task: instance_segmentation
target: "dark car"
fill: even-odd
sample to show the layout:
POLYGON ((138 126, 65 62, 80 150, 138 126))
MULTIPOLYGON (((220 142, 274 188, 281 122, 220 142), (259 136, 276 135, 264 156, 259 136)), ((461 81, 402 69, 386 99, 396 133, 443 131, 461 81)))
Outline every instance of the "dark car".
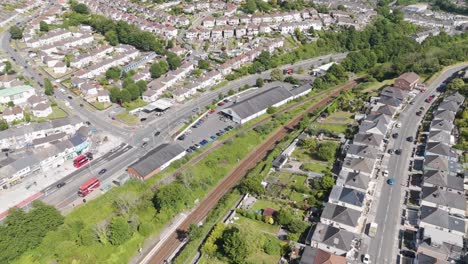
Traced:
POLYGON ((179 137, 176 139, 183 141, 185 139, 185 135, 183 135, 179 137))
POLYGON ((200 145, 203 146, 207 145, 209 142, 205 139, 201 141, 200 140, 200 145))
POLYGON ((399 135, 398 133, 395 133, 391 136, 395 139, 397 139, 399 135))
POLYGON ((223 106, 225 104, 222 100, 222 102, 220 102, 216 105, 220 106, 223 106))
POLYGON ((143 148, 147 146, 149 144, 146 142, 145 141, 142 145, 143 148))
POLYGON ((190 150, 194 151, 198 148, 194 146, 190 146, 189 149, 192 149, 190 150))
POLYGON ((400 254, 406 257, 411 258, 415 258, 415 252, 407 250, 404 250, 400 251, 400 254))
POLYGON ((412 136, 411 136, 407 138, 407 141, 410 142, 414 141, 414 137, 412 136))
POLYGON ((57 184, 56 187, 59 188, 60 188, 66 185, 66 183, 65 182, 61 182, 57 184))
POLYGON ((188 153, 192 153, 194 151, 190 148, 189 148, 185 151, 188 153))
POLYGON ((397 149, 397 151, 396 149, 394 153, 397 155, 400 155, 401 153, 401 149, 397 149))
POLYGON ((388 149, 387 153, 388 151, 388 154, 393 154, 393 149, 388 149))
POLYGON ((417 117, 418 116, 421 116, 422 115, 422 111, 420 111, 416 112, 417 117))
POLYGON ((210 137, 213 141, 217 139, 217 137, 213 135, 214 136, 210 136, 210 137))
POLYGON ((106 171, 107 173, 107 169, 101 169, 98 174, 101 175, 105 173, 106 171))
POLYGON ((222 134, 220 132, 217 132, 216 134, 219 138, 222 134))
POLYGON ((83 104, 79 104, 80 108, 81 107, 85 106, 83 104))
POLYGON ((158 132, 155 132, 154 136, 156 136, 156 137, 160 135, 160 131, 156 131, 158 132))

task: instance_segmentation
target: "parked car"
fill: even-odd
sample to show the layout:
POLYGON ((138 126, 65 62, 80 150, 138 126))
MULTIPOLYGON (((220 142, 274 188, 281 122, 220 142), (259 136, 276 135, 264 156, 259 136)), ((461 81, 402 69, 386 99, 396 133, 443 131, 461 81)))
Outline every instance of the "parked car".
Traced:
POLYGON ((183 141, 185 138, 185 134, 180 136, 176 139, 183 141))
POLYGON ((363 263, 366 264, 370 264, 371 263, 370 256, 369 254, 365 254, 363 258, 363 263))
POLYGON ((101 175, 105 173, 106 171, 107 173, 107 169, 103 168, 105 169, 101 169, 98 174, 101 175))
POLYGON ((217 139, 217 136, 213 135, 214 136, 210 136, 210 137, 213 141, 217 139))
POLYGON ((191 146, 188 148, 194 151, 198 148, 194 146, 191 146))
POLYGON ((383 172, 383 176, 386 177, 388 177, 389 173, 388 170, 384 170, 383 172))
POLYGON ((421 116, 422 115, 422 111, 420 111, 416 112, 417 117, 418 116, 421 116))
POLYGON ((398 133, 394 133, 393 135, 392 133, 392 138, 397 139, 399 135, 398 133))
POLYGON ((192 153, 194 151, 190 148, 189 148, 185 151, 188 153, 192 153))
POLYGON ((61 182, 57 184, 56 187, 59 188, 60 188, 66 185, 66 183, 65 182, 61 182))
POLYGON ((215 111, 216 110, 212 109, 208 112, 211 114, 215 113, 215 111))
POLYGON ((154 135, 156 137, 160 135, 160 131, 156 131, 154 135))
POLYGON ((79 104, 80 108, 81 107, 85 106, 83 104, 79 104))
POLYGON ((209 143, 206 139, 202 139, 204 140, 200 141, 200 145, 203 146, 207 145, 209 143))
POLYGON ((393 149, 388 149, 387 153, 388 151, 388 154, 393 154, 393 149))
POLYGON ((222 101, 223 102, 220 102, 216 105, 221 106, 222 106, 226 103, 222 101))
POLYGON ((401 153, 401 149, 397 149, 396 151, 395 149, 395 154, 398 155, 402 154, 401 153))
POLYGON ((143 149, 144 148, 149 144, 146 142, 144 142, 142 145, 143 149))
POLYGON ((407 138, 407 141, 410 142, 414 141, 414 137, 412 136, 411 136, 407 138))
POLYGON ((393 178, 391 178, 387 180, 387 183, 390 185, 394 185, 395 183, 395 179, 393 178))

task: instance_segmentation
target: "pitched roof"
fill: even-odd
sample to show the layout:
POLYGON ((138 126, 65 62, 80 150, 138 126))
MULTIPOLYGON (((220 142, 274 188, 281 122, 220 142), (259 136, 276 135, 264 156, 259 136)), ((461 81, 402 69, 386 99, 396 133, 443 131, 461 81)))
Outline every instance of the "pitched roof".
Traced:
POLYGON ((426 153, 429 153, 439 155, 456 158, 457 156, 456 154, 449 145, 439 142, 428 142, 426 146, 426 153))
POLYGON ((362 133, 367 133, 380 134, 385 135, 387 130, 387 124, 382 121, 378 122, 380 121, 373 122, 373 121, 364 120, 360 125, 359 128, 359 132, 362 133))
POLYGON ((354 234, 348 231, 320 223, 318 223, 312 238, 312 240, 337 248, 344 251, 349 251, 352 247, 352 241, 356 238, 354 234))
POLYGON ((292 93, 282 86, 278 86, 261 92, 234 104, 230 107, 223 110, 224 113, 230 114, 234 113, 242 119, 246 118, 264 110, 271 106, 276 104, 284 100, 293 96, 292 93))
POLYGON ((416 73, 412 72, 406 72, 399 76, 398 79, 402 79, 408 82, 409 83, 413 83, 418 81, 419 80, 419 76, 416 73))
POLYGON ((330 203, 327 203, 322 212, 321 217, 322 218, 331 220, 335 222, 349 226, 356 227, 358 223, 358 220, 361 214, 359 211, 342 206, 330 203))
POLYGON ((439 110, 447 110, 451 111, 455 113, 460 109, 461 106, 462 105, 454 101, 450 101, 444 100, 438 107, 439 110))
POLYGON ((420 209, 420 213, 421 221, 436 226, 460 232, 465 233, 465 224, 464 220, 454 216, 450 215, 447 211, 440 209, 423 205, 422 205, 420 209))
POLYGON ((447 131, 441 130, 435 130, 437 131, 433 131, 429 132, 428 138, 428 142, 438 142, 446 144, 450 144, 451 142, 451 135, 447 131))
POLYGON ((339 175, 336 184, 346 186, 355 189, 363 191, 367 190, 370 179, 370 177, 361 173, 357 172, 351 172, 342 170, 339 175))
POLYGON ((348 145, 347 152, 347 154, 361 157, 365 158, 369 158, 374 159, 376 158, 379 152, 377 149, 370 146, 364 145, 360 145, 350 144, 352 145, 348 145))
POLYGON ((437 170, 446 171, 448 170, 449 166, 448 158, 442 156, 436 155, 426 155, 425 158, 424 162, 424 166, 437 170))
POLYGON ((357 172, 368 173, 368 174, 372 173, 373 167, 374 169, 375 160, 367 158, 360 158, 346 157, 343 162, 343 167, 357 172))
POLYGON ((149 174, 160 167, 168 162, 186 150, 177 144, 163 144, 152 150, 142 157, 136 162, 129 166, 137 171, 140 175, 145 176, 149 174))
POLYGON ((386 114, 384 115, 393 116, 396 112, 396 108, 390 105, 382 105, 376 110, 374 111, 377 113, 386 114))
POLYGON ((450 208, 454 208, 462 210, 465 210, 465 201, 464 194, 460 193, 452 192, 447 190, 441 189, 437 186, 433 187, 423 186, 422 189, 422 200, 423 200, 439 205, 446 206, 450 208))
POLYGON ((26 92, 27 91, 34 90, 34 88, 28 85, 20 85, 22 86, 17 86, 9 88, 4 89, 0 89, 0 97, 3 97, 10 96, 26 92))
POLYGON ((444 101, 453 101, 459 104, 461 104, 463 103, 465 98, 464 97, 464 96, 457 92, 454 92, 452 93, 447 96, 446 96, 444 101))
POLYGON ((386 86, 380 93, 381 97, 382 95, 395 98, 401 100, 405 99, 407 97, 408 93, 404 90, 391 86, 386 86))
POLYGON ((396 98, 384 95, 381 95, 378 101, 379 103, 392 106, 395 107, 399 107, 402 102, 401 100, 396 98))
POLYGON ((442 109, 438 110, 434 113, 434 120, 440 119, 441 120, 446 120, 452 122, 455 118, 455 113, 451 111, 442 109))
POLYGON ((331 200, 335 200, 343 202, 352 205, 360 207, 362 207, 364 201, 365 193, 347 187, 337 186, 335 185, 332 189, 329 198, 331 200))
POLYGON ((444 130, 450 132, 451 132, 453 128, 453 124, 450 122, 446 120, 433 120, 430 125, 430 130, 444 130))
POLYGON ((463 179, 462 177, 452 176, 448 174, 448 172, 439 171, 435 170, 426 170, 423 175, 424 179, 424 182, 429 184, 436 185, 436 186, 448 188, 456 190, 463 191, 464 187, 463 186, 463 179))
POLYGON ((379 147, 383 139, 383 135, 364 133, 359 133, 355 135, 353 142, 353 144, 359 144, 368 145, 372 146, 379 147))
POLYGON ((51 107, 49 106, 51 105, 44 103, 40 103, 33 107, 33 110, 38 111, 43 111, 51 107))

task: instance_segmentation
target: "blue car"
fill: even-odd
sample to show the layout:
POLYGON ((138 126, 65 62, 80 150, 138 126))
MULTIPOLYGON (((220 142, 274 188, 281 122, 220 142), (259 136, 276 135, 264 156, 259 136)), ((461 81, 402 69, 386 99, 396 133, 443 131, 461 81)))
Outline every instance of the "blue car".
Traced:
POLYGON ((200 143, 201 146, 204 146, 208 144, 209 142, 208 141, 204 139, 204 141, 203 139, 200 143))
POLYGON ((213 135, 213 136, 210 137, 213 141, 217 139, 217 137, 213 135))
POLYGON ((387 183, 390 185, 394 185, 395 181, 395 179, 393 178, 391 178, 387 180, 387 183))

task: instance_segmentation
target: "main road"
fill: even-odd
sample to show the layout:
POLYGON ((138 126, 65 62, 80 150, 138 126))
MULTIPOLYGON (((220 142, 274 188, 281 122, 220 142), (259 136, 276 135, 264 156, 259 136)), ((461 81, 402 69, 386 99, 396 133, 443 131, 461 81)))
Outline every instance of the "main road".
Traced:
POLYGON ((420 123, 429 106, 424 100, 430 95, 435 94, 436 90, 444 81, 455 73, 468 66, 468 63, 447 69, 443 72, 431 83, 427 87, 427 92, 416 96, 412 105, 408 105, 400 115, 398 120, 402 125, 398 131, 393 131, 399 133, 399 137, 393 142, 393 148, 402 150, 400 155, 393 155, 389 158, 388 165, 389 177, 395 178, 395 185, 390 185, 384 183, 380 192, 375 220, 378 225, 376 236, 371 241, 368 252, 371 257, 372 263, 387 264, 396 263, 398 235, 400 228, 400 222, 402 207, 402 197, 408 178, 408 174, 409 162, 414 145, 412 142, 408 142, 407 138, 411 136, 415 137, 420 123), (415 113, 420 110, 420 107, 424 107, 423 114, 420 118, 415 113))

